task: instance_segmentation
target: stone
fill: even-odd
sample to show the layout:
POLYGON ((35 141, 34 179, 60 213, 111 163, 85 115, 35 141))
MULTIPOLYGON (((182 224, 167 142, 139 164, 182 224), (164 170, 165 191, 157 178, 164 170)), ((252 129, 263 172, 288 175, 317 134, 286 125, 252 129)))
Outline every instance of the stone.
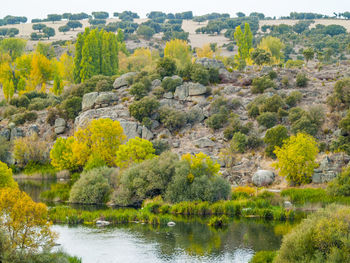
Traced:
POLYGON ((13 140, 19 137, 24 137, 25 135, 24 131, 20 128, 16 127, 12 129, 11 130, 11 135, 10 139, 13 140))
POLYGON ((186 100, 189 95, 189 90, 187 85, 183 84, 183 85, 176 87, 175 93, 174 94, 174 98, 180 100, 186 100))
POLYGON ((203 137, 198 139, 194 141, 193 140, 193 144, 197 147, 202 148, 212 147, 215 146, 215 143, 207 137, 203 137))
POLYGON ((5 128, 0 131, 0 136, 4 137, 7 141, 9 141, 11 136, 11 130, 7 128, 5 128))
POLYGON ((227 86, 223 89, 223 93, 227 95, 231 95, 232 94, 240 91, 242 89, 239 87, 231 86, 227 86))
POLYGON ((151 84, 153 88, 157 87, 161 85, 161 80, 157 79, 156 79, 152 81, 151 84))
POLYGON ((203 105, 201 104, 205 104, 206 100, 205 96, 189 96, 188 98, 187 96, 187 101, 195 102, 195 103, 199 104, 203 105))
POLYGON ((254 185, 260 187, 269 185, 273 183, 275 178, 275 176, 274 172, 267 170, 257 170, 259 171, 255 172, 252 178, 252 181, 254 185))
POLYGON ((55 120, 55 132, 57 135, 62 134, 65 132, 66 125, 66 121, 62 118, 59 118, 55 120))
POLYGON ((128 140, 136 137, 140 137, 140 134, 138 132, 138 124, 136 122, 128 121, 120 121, 120 125, 122 126, 125 136, 126 135, 128 140))
POLYGON ((39 129, 38 125, 35 124, 31 125, 28 129, 28 134, 30 135, 35 134, 39 134, 39 129))
POLYGON ((165 129, 159 133, 157 137, 159 139, 170 138, 172 136, 169 130, 167 129, 165 129))
POLYGON ((160 124, 157 120, 153 120, 151 124, 151 130, 153 130, 157 129, 160 125, 160 124))
POLYGON ((197 105, 193 107, 189 110, 189 111, 187 115, 188 119, 193 123, 198 123, 202 122, 205 118, 203 111, 204 110, 197 105))
POLYGON ((237 83, 240 76, 240 74, 239 73, 234 71, 232 72, 230 72, 226 69, 219 69, 219 77, 222 83, 237 83))
POLYGON ((142 129, 142 139, 150 140, 153 139, 154 135, 147 127, 143 126, 142 129))
POLYGON ((128 79, 135 76, 136 75, 138 74, 135 72, 129 72, 127 73, 126 73, 122 75, 116 79, 115 80, 113 84, 113 86, 115 89, 119 89, 120 88, 128 85, 128 79))
POLYGON ((95 104, 95 101, 98 96, 98 92, 93 92, 85 94, 84 95, 82 101, 82 111, 85 111, 93 108, 95 104))
POLYGON ((283 206, 288 209, 293 207, 293 204, 289 201, 284 201, 283 206))
POLYGON ((337 78, 337 71, 332 71, 328 70, 330 71, 323 71, 315 75, 316 78, 320 80, 333 80, 337 78))
POLYGON ((223 62, 215 59, 206 58, 206 57, 204 58, 198 58, 195 63, 204 66, 206 68, 225 69, 225 66, 223 62))
POLYGON ((168 93, 164 93, 163 97, 164 95, 164 98, 169 99, 173 99, 174 96, 172 92, 166 92, 168 93))
POLYGON ((113 103, 114 102, 118 101, 118 97, 116 93, 112 92, 100 92, 98 95, 98 96, 95 101, 95 104, 105 104, 109 105, 113 103))
POLYGON ((176 141, 172 143, 173 147, 175 148, 179 148, 180 146, 180 142, 178 141, 176 141))
POLYGON ((207 93, 207 88, 203 85, 199 83, 195 83, 189 82, 188 84, 187 82, 188 88, 188 95, 191 96, 195 96, 202 95, 207 93))

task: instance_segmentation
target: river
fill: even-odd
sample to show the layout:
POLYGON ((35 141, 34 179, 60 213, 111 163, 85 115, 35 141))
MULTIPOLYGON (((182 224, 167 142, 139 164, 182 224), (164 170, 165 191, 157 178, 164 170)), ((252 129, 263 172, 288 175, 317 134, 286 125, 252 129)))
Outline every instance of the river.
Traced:
MULTIPOLYGON (((174 227, 156 227, 134 223, 115 227, 108 227, 102 228, 82 226, 71 227, 64 225, 55 225, 51 228, 59 234, 57 249, 62 249, 72 255, 81 257, 84 263, 109 263, 148 262, 152 263, 171 262, 223 262, 248 263, 256 251, 265 250, 277 250, 280 246, 283 234, 292 227, 288 222, 280 223, 249 219, 231 219, 230 223, 225 229, 215 229, 207 225, 207 221, 199 218, 179 218, 174 227)), ((48 188, 48 182, 38 182, 20 181, 19 186, 37 201, 41 191, 48 188)))

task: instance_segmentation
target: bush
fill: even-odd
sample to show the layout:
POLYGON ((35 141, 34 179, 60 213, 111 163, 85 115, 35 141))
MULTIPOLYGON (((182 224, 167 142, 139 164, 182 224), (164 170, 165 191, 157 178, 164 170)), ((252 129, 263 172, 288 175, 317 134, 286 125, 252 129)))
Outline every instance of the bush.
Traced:
POLYGON ((260 113, 265 112, 278 112, 279 109, 285 106, 283 99, 278 95, 273 95, 273 96, 266 98, 266 100, 260 105, 259 110, 260 113))
POLYGON ((129 109, 131 116, 132 116, 139 121, 142 122, 143 119, 147 117, 151 117, 158 109, 160 104, 154 97, 145 97, 140 100, 141 101, 136 101, 131 104, 130 103, 129 109))
POLYGON ((220 200, 227 199, 230 192, 230 187, 229 183, 218 175, 220 165, 215 162, 208 156, 202 153, 192 156, 188 154, 182 156, 182 160, 177 165, 174 176, 169 184, 166 193, 166 199, 174 203, 185 201, 203 201, 214 202, 220 200))
POLYGON ((10 102, 10 105, 17 106, 15 107, 20 107, 27 108, 30 102, 30 101, 27 96, 23 95, 20 95, 22 96, 12 98, 10 102))
POLYGON ((253 94, 262 93, 267 89, 270 88, 276 88, 276 85, 273 80, 272 80, 267 76, 262 76, 264 77, 255 78, 252 83, 252 86, 251 91, 253 94))
POLYGON ((28 121, 29 122, 34 121, 36 120, 38 116, 36 112, 25 112, 23 113, 19 113, 15 115, 12 117, 12 121, 17 125, 19 125, 23 124, 28 121))
POLYGON ((149 92, 150 91, 150 87, 145 86, 143 83, 138 82, 138 83, 133 84, 130 89, 130 94, 134 96, 136 100, 139 100, 146 96, 149 92))
POLYGON ((175 110, 169 107, 163 106, 165 107, 160 108, 159 112, 160 116, 160 122, 167 128, 171 131, 177 130, 181 128, 185 125, 186 125, 186 116, 184 112, 175 110))
POLYGON ((19 166, 24 167, 30 163, 43 164, 47 163, 49 160, 49 144, 45 141, 40 140, 36 133, 30 136, 22 138, 18 138, 14 141, 13 152, 13 156, 19 166))
POLYGON ((301 132, 309 134, 313 136, 314 136, 317 134, 318 130, 318 126, 309 119, 307 115, 303 115, 302 117, 294 122, 293 123, 291 127, 293 133, 295 134, 299 132, 301 132))
POLYGON ((182 83, 183 82, 181 78, 175 78, 167 77, 165 78, 164 78, 161 84, 161 86, 165 91, 166 92, 175 92, 176 87, 180 86, 182 83))
POLYGON ((246 135, 241 133, 242 132, 236 132, 233 136, 230 145, 231 150, 234 152, 244 153, 247 147, 248 143, 248 139, 246 135))
POLYGON ((161 155, 162 153, 167 151, 170 150, 170 146, 168 141, 167 140, 163 140, 159 139, 161 140, 156 140, 152 141, 153 147, 155 150, 155 154, 157 155, 161 155))
POLYGON ((60 106, 64 113, 66 118, 74 120, 78 115, 82 108, 82 99, 79 97, 73 97, 65 99, 60 106))
POLYGON ((160 59, 157 64, 156 71, 161 77, 162 78, 163 78, 167 76, 171 76, 175 75, 177 69, 175 60, 172 59, 168 57, 166 57, 160 59))
POLYGON ((267 128, 271 128, 276 125, 277 121, 277 114, 275 113, 269 112, 265 112, 258 116, 257 119, 258 123, 263 126, 267 128))
POLYGON ((160 195, 164 195, 166 189, 168 185, 175 173, 175 169, 178 158, 176 154, 168 152, 164 152, 157 158, 148 160, 130 167, 121 174, 118 187, 117 188, 113 195, 113 200, 119 205, 127 206, 128 205, 140 205, 143 200, 160 195))
POLYGON ((6 163, 8 163, 10 159, 11 155, 11 145, 10 141, 8 141, 5 137, 0 135, 0 161, 6 163))
POLYGON ((228 113, 225 107, 226 106, 222 106, 219 112, 212 115, 206 120, 206 123, 211 129, 216 130, 221 128, 227 123, 228 119, 228 113))
POLYGON ((336 83, 334 87, 333 94, 327 98, 327 103, 334 108, 341 106, 346 107, 350 106, 350 78, 344 78, 346 79, 338 80, 336 83))
POLYGON ((267 131, 264 138, 264 143, 266 144, 266 148, 265 151, 268 156, 274 158, 276 157, 274 153, 275 147, 282 147, 284 140, 288 139, 288 131, 286 127, 282 125, 276 125, 278 126, 272 128, 268 130, 267 131))
POLYGON ((98 81, 96 85, 96 91, 99 92, 105 92, 113 90, 113 83, 111 79, 102 79, 98 81))
POLYGON ((308 83, 309 80, 308 79, 305 73, 298 73, 296 77, 296 83, 297 87, 306 87, 308 83))
POLYGON ((255 254, 253 257, 249 262, 250 263, 272 263, 277 254, 277 252, 275 251, 260 251, 256 253, 255 254))
POLYGON ((206 70, 203 66, 198 64, 194 64, 192 67, 191 74, 191 80, 195 82, 197 82, 203 85, 208 85, 209 83, 209 78, 210 78, 208 70, 206 70))
POLYGON ((285 103, 290 107, 292 107, 296 106, 297 103, 300 102, 303 96, 299 91, 294 91, 290 93, 289 96, 285 99, 285 103))
POLYGON ((349 217, 350 211, 349 207, 343 206, 331 205, 325 209, 321 209, 314 213, 309 215, 307 219, 303 221, 298 225, 288 234, 284 238, 280 249, 278 252, 274 262, 279 263, 310 262, 350 262, 350 249, 348 245, 350 241, 350 221, 349 217))
POLYGON ((338 174, 336 178, 328 184, 328 185, 327 189, 328 193, 334 196, 350 196, 350 168, 346 168, 342 173, 338 174))
POLYGON ((79 180, 75 182, 70 192, 70 196, 69 200, 71 203, 92 204, 102 204, 106 203, 109 199, 110 194, 111 190, 110 183, 111 179, 110 177, 115 169, 111 168, 104 167, 102 168, 96 168, 82 173, 79 180))
POLYGON ((301 133, 299 133, 295 136, 292 136, 287 140, 284 143, 282 147, 276 147, 275 152, 278 162, 274 163, 273 166, 280 171, 280 175, 285 177, 290 183, 299 185, 300 184, 309 183, 317 165, 315 161, 318 151, 317 143, 313 137, 309 135, 301 133))

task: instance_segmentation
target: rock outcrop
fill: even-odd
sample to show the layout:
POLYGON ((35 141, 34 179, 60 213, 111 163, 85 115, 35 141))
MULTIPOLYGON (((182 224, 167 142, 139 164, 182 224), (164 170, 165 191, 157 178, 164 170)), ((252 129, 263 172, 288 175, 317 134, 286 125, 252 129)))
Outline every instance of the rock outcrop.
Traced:
POLYGON ((252 179, 252 183, 256 186, 258 187, 267 186, 273 183, 275 178, 275 176, 274 172, 267 170, 259 170, 253 175, 252 179))
POLYGON ((83 96, 82 105, 82 111, 84 111, 92 109, 96 109, 111 106, 116 104, 118 100, 118 97, 116 93, 112 92, 91 92, 93 93, 88 93, 83 96))
POLYGON ((114 89, 118 89, 120 88, 128 85, 128 79, 135 76, 136 75, 138 74, 135 72, 129 72, 127 73, 126 73, 122 75, 116 79, 115 80, 113 84, 114 89))

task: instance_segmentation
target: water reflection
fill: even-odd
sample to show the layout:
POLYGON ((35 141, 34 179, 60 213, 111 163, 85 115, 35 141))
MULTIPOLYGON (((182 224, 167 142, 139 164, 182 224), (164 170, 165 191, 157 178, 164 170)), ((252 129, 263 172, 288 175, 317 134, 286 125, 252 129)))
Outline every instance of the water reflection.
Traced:
POLYGON ((228 227, 222 230, 216 230, 202 223, 195 220, 190 220, 187 222, 183 221, 177 222, 176 227, 153 227, 149 225, 135 224, 124 225, 114 228, 106 228, 102 229, 83 227, 54 226, 54 230, 58 232, 60 236, 58 241, 67 252, 82 257, 84 263, 109 262, 113 263, 120 262, 233 262, 242 263, 249 262, 255 251, 264 250, 275 250, 279 248, 281 241, 281 235, 276 235, 274 230, 277 225, 260 221, 246 220, 237 220, 230 223, 228 227))
POLYGON ((40 202, 40 194, 44 191, 50 190, 50 187, 52 184, 58 182, 54 179, 49 179, 45 180, 37 179, 16 179, 17 182, 21 190, 26 192, 35 202, 40 202))

